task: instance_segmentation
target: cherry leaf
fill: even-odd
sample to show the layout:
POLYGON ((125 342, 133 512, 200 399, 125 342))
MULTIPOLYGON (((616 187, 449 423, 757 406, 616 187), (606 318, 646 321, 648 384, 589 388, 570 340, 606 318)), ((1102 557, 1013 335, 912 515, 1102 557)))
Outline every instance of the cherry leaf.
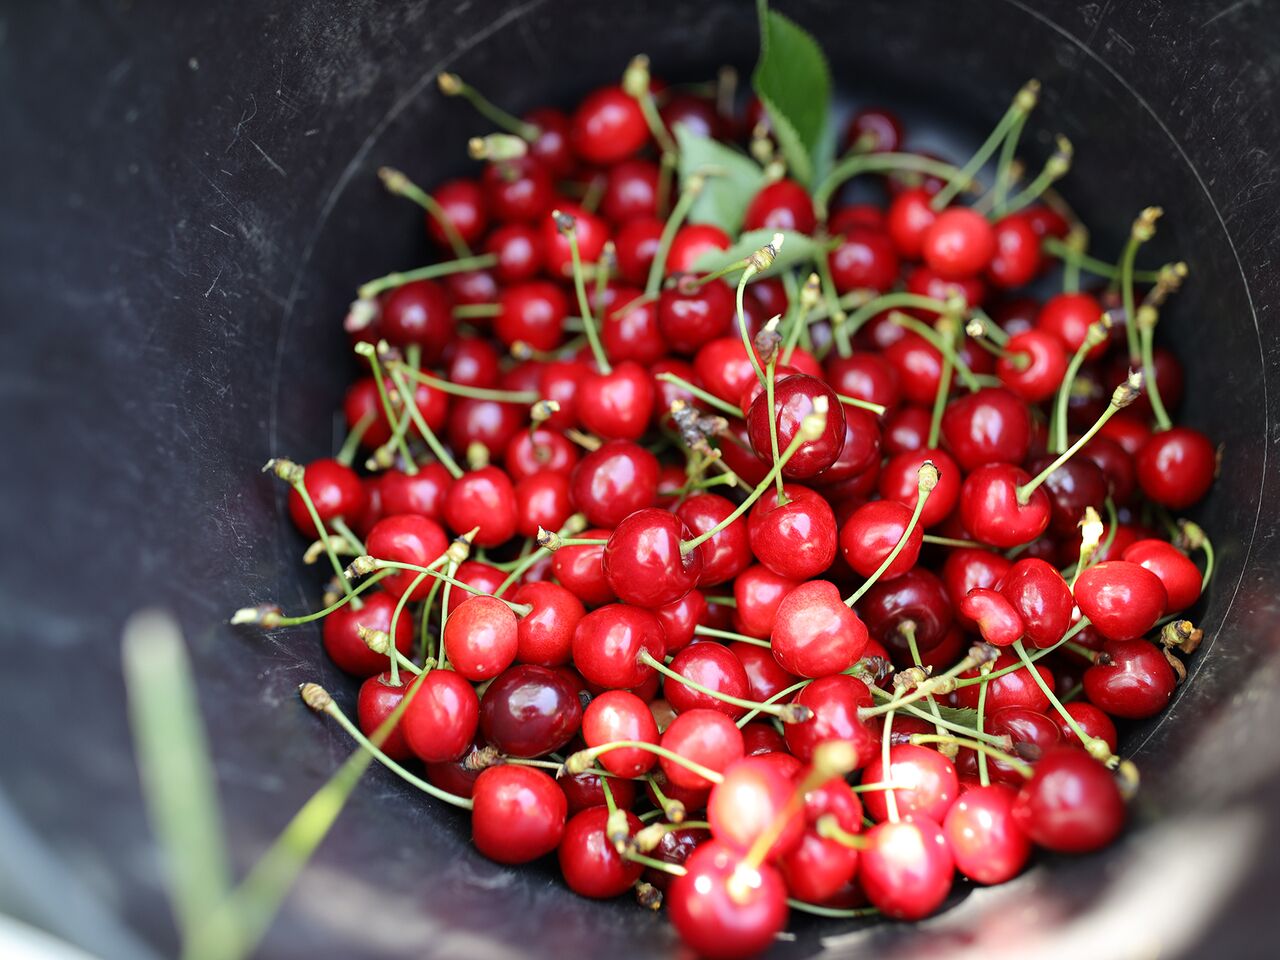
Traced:
POLYGON ((816 167, 825 166, 824 158, 832 139, 826 133, 831 96, 831 75, 825 56, 812 35, 788 18, 768 9, 767 0, 758 0, 762 50, 752 78, 753 88, 770 116, 775 136, 793 177, 806 185, 813 183, 816 167))
POLYGON ((763 184, 764 172, 756 162, 741 152, 713 139, 695 133, 683 124, 675 124, 675 134, 679 149, 679 178, 682 189, 693 175, 704 175, 706 179, 701 192, 691 207, 687 222, 714 225, 732 236, 740 229, 747 207, 763 184))
MULTIPOLYGON (((744 259, 770 243, 776 231, 768 228, 746 232, 726 250, 706 251, 696 261, 695 270, 699 272, 710 272, 724 268, 733 263, 744 259)), ((759 275, 772 276, 804 262, 811 262, 819 253, 821 248, 818 242, 806 235, 783 230, 784 241, 772 266, 759 275)), ((739 274, 728 275, 725 280, 736 282, 739 274)))

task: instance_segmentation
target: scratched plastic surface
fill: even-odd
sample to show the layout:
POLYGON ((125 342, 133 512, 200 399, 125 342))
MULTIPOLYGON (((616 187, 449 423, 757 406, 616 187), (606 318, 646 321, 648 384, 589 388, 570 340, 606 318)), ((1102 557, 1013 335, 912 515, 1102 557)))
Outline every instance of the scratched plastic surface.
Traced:
MULTIPOLYGON (((513 108, 560 100, 614 77, 639 49, 670 78, 704 75, 725 60, 749 67, 755 46, 753 5, 742 2, 607 4, 554 0, 335 5, 317 0, 189 5, 137 2, 12 4, 0 9, 0 295, 3 310, 4 564, 0 739, 0 904, 110 959, 173 955, 175 940, 129 754, 118 657, 119 626, 133 608, 158 603, 179 614, 194 652, 238 865, 246 866, 349 748, 296 702, 297 683, 318 678, 346 698, 353 691, 320 656, 316 632, 298 631, 269 640, 230 630, 224 617, 243 602, 273 598, 302 609, 318 594, 260 465, 271 453, 307 458, 331 451, 330 412, 350 371, 338 322, 357 282, 427 256, 418 216, 380 191, 372 171, 393 162, 427 183, 463 169, 461 144, 484 125, 431 87, 438 69, 455 69, 513 108)), ((1171 711, 1126 737, 1147 778, 1128 836, 1104 855, 1042 864, 1008 887, 961 894, 939 918, 919 928, 800 922, 777 956, 1130 956, 1257 956, 1274 924, 1269 893, 1280 879, 1280 749, 1277 500, 1271 457, 1277 401, 1280 173, 1277 169, 1280 24, 1273 10, 1252 2, 782 2, 778 6, 818 33, 849 101, 900 105, 921 137, 957 157, 982 134, 1023 79, 1038 75, 1047 91, 1034 123, 1041 152, 1057 130, 1077 143, 1077 163, 1065 188, 1109 252, 1134 210, 1158 202, 1167 210, 1154 256, 1183 255, 1194 271, 1163 329, 1188 364, 1187 419, 1227 445, 1222 480, 1197 518, 1217 537, 1222 571, 1200 619, 1210 635, 1171 711)), ((628 903, 590 904, 568 894, 548 869, 514 871, 487 863, 468 847, 465 819, 408 791, 378 770, 362 785, 262 949, 268 957, 441 957, 672 956, 676 944, 665 923, 628 903)))

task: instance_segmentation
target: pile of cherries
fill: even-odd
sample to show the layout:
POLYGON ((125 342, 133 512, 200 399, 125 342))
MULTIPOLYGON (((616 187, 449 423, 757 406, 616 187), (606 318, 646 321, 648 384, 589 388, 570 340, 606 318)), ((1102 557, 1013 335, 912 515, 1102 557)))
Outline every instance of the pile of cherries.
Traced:
POLYGON ((360 368, 343 404, 351 436, 339 457, 268 465, 291 486, 287 506, 315 561, 334 566, 324 611, 294 618, 267 604, 235 615, 268 628, 320 621, 327 655, 361 681, 354 723, 314 684, 303 695, 419 788, 471 811, 474 843, 487 858, 514 865, 554 854, 573 892, 665 906, 681 938, 706 956, 744 956, 766 948, 794 909, 829 915, 922 919, 943 904, 958 877, 989 885, 1017 876, 1036 847, 1065 854, 1097 850, 1119 834, 1136 772, 1117 756, 1117 723, 1150 717, 1167 706, 1200 633, 1178 615, 1198 602, 1213 560, 1202 530, 1169 514, 1197 503, 1212 485, 1217 451, 1202 433, 1170 422, 1183 386, 1180 362, 1150 339, 1156 316, 1186 270, 1135 271, 1134 252, 1152 233, 1158 210, 1144 210, 1115 264, 1087 256, 1071 210, 1043 182, 1022 186, 1003 162, 990 190, 940 159, 903 150, 903 126, 891 111, 865 108, 850 120, 842 159, 883 201, 844 203, 839 181, 820 195, 789 178, 758 100, 739 115, 704 89, 663 86, 637 63, 623 85, 593 91, 570 114, 548 108, 511 118, 451 74, 440 89, 470 100, 507 131, 471 142, 484 168, 426 193, 397 171, 382 172, 388 188, 421 204, 441 262, 367 283, 346 319, 360 368), (717 170, 674 182, 677 124, 759 160, 763 186, 743 200, 742 229, 778 235, 719 270, 702 266, 737 239, 689 213, 717 170), (796 234, 816 243, 814 260, 782 261, 796 234))

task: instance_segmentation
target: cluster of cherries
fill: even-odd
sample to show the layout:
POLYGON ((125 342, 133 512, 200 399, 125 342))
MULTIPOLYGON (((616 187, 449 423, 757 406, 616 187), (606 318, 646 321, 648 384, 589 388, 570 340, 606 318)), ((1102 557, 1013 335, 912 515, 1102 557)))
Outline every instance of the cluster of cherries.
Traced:
MULTIPOLYGON (((396 171, 383 171, 388 188, 421 204, 443 262, 367 283, 346 321, 362 368, 343 405, 351 436, 339 457, 269 466, 292 486, 287 505, 316 562, 327 557, 336 572, 323 611, 293 618, 268 605, 235 616, 271 628, 321 620, 324 649, 341 669, 361 679, 354 723, 314 684, 303 695, 420 789, 471 811, 474 843, 485 856, 510 865, 556 854, 567 886, 581 895, 664 903, 681 938, 706 956, 743 956, 766 948, 795 908, 832 916, 926 917, 944 902, 957 875, 987 885, 1017 876, 1036 847, 1069 854, 1101 848, 1120 833, 1135 771, 1117 756, 1117 721, 1150 717, 1168 704, 1200 633, 1176 615, 1198 602, 1213 559, 1203 532, 1168 515, 1200 501, 1214 480, 1215 448, 1199 431, 1169 421, 1182 389, 1182 367, 1150 338, 1159 309, 1186 271, 1182 264, 1140 273, 1132 264, 1159 211, 1143 211, 1116 266, 1087 256, 1069 209, 1044 189, 1064 163, 1020 193, 1006 161, 985 194, 965 170, 901 149, 902 125, 890 111, 866 109, 852 117, 838 171, 871 171, 885 203, 840 203, 840 181, 812 191, 786 176, 758 101, 740 118, 702 90, 663 87, 636 61, 623 85, 591 92, 571 114, 547 108, 511 118, 451 74, 440 82, 510 131, 471 142, 484 170, 426 193, 396 171), (718 270, 698 266, 735 240, 717 226, 686 219, 713 171, 673 184, 676 125, 697 136, 750 145, 765 184, 744 202, 743 229, 777 232, 773 242, 718 270), (778 256, 792 234, 817 242, 818 262, 782 270, 778 256), (1020 292, 1058 259, 1067 291, 1040 298, 1020 292), (1079 289, 1081 271, 1100 278, 1097 290, 1079 289)), ((1010 110, 1028 110, 1029 85, 1010 110)))

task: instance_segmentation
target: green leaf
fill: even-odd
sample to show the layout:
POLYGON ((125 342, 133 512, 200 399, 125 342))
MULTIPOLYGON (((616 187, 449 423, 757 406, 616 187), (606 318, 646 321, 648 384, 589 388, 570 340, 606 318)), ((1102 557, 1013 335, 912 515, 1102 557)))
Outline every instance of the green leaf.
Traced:
POLYGON ((682 189, 693 174, 708 174, 703 189, 693 204, 688 217, 688 222, 714 225, 733 236, 740 229, 747 207, 764 182, 763 169, 748 156, 716 140, 696 134, 683 124, 677 124, 674 129, 679 149, 679 176, 682 189))
POLYGON ((760 57, 752 78, 753 88, 769 114, 778 142, 794 178, 808 185, 814 181, 815 158, 825 157, 831 90, 831 75, 825 56, 812 35, 785 16, 768 9, 767 0, 758 0, 761 37, 760 57))
MULTIPOLYGON (((737 261, 742 260, 770 243, 776 231, 768 229, 746 232, 727 250, 706 252, 699 257, 695 264, 695 270, 702 272, 711 272, 722 269, 737 261)), ((811 261, 820 254, 821 244, 806 235, 782 230, 784 241, 772 266, 759 275, 771 276, 782 272, 798 264, 811 261)))
POLYGON ((977 723, 977 709, 951 707, 938 705, 939 713, 944 720, 966 726, 972 729, 976 729, 977 723))

